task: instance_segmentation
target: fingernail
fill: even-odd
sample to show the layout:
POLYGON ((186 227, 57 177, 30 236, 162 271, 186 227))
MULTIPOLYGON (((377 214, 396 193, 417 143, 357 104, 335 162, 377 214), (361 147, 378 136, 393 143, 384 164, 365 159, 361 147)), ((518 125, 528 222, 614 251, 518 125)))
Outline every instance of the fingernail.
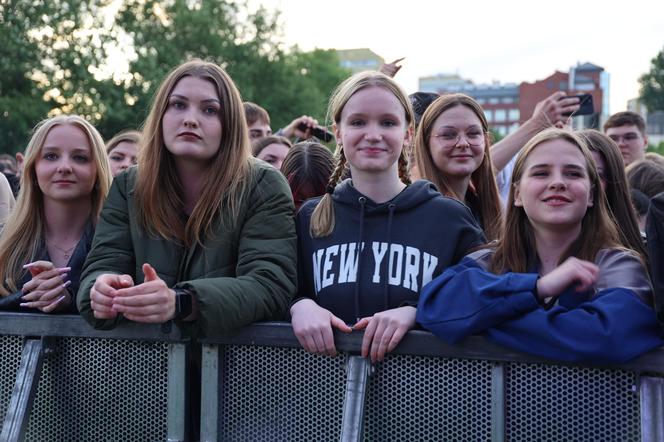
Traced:
POLYGON ((58 304, 60 302, 64 299, 65 299, 65 296, 62 296, 56 300, 53 304, 58 304))
POLYGON ((63 289, 64 288, 66 288, 71 285, 71 280, 66 281, 64 284, 62 284, 63 289))
POLYGON ((71 270, 71 267, 64 267, 62 268, 58 268, 58 271, 63 272, 67 272, 71 270))
POLYGON ((29 307, 29 305, 28 305, 29 303, 22 303, 21 302, 20 307, 29 307))
POLYGON ((31 263, 25 264, 23 267, 24 269, 34 265, 35 263, 33 262, 31 263))

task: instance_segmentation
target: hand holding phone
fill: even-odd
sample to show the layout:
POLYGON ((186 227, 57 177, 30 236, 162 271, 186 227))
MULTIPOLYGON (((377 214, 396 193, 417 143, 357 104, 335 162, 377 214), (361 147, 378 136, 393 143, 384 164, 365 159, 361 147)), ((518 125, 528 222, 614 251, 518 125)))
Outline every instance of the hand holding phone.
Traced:
POLYGON ((300 131, 305 132, 308 128, 310 131, 311 135, 323 141, 328 142, 333 139, 333 134, 326 129, 325 127, 316 125, 312 128, 308 127, 306 123, 300 123, 297 127, 300 131))
POLYGON ((591 94, 581 94, 564 97, 565 98, 578 98, 579 102, 579 108, 576 112, 570 113, 563 113, 562 115, 566 117, 574 116, 589 115, 594 114, 594 108, 592 96, 591 94))

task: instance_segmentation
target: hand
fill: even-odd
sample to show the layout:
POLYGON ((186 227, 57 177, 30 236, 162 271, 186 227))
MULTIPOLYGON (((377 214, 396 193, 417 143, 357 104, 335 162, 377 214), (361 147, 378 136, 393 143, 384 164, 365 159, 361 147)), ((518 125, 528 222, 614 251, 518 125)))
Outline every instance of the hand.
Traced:
POLYGON ((537 104, 531 118, 534 121, 543 129, 555 126, 562 129, 566 123, 571 117, 564 115, 576 112, 580 106, 578 98, 566 98, 566 92, 558 91, 537 104))
POLYGON ((289 125, 285 127, 282 131, 283 136, 288 138, 297 137, 304 140, 311 138, 311 133, 312 129, 318 125, 317 120, 309 116, 304 115, 293 120, 289 125), (305 131, 299 128, 300 124, 306 126, 305 131))
POLYGON ((95 318, 100 319, 111 319, 117 317, 117 311, 113 310, 113 300, 117 290, 134 286, 134 282, 130 275, 104 274, 98 276, 90 292, 91 306, 95 318))
POLYGON ((67 289, 71 282, 66 279, 71 268, 67 267, 63 268, 54 268, 53 264, 47 261, 39 261, 23 266, 31 272, 32 279, 21 288, 24 295, 21 299, 25 301, 20 304, 21 307, 34 308, 46 313, 50 313, 63 308, 71 302, 71 295, 67 289))
POLYGON ((123 314, 125 318, 138 322, 149 323, 163 323, 172 319, 175 315, 175 294, 174 290, 170 289, 163 280, 159 278, 154 268, 149 264, 145 263, 142 267, 145 278, 143 283, 132 287, 120 289, 115 291, 115 295, 112 299, 112 310, 123 314))
POLYGON ((353 330, 361 330, 366 328, 362 344, 362 357, 368 357, 370 354, 372 363, 379 362, 383 360, 386 353, 393 351, 408 330, 413 328, 415 324, 416 312, 416 307, 405 306, 377 313, 371 317, 364 317, 353 326, 353 330))
POLYGON ((579 292, 585 291, 592 287, 597 280, 599 275, 599 267, 591 262, 578 259, 574 257, 570 257, 552 271, 538 279, 537 284, 537 291, 540 299, 559 296, 566 288, 573 284, 576 284, 576 291, 579 292))
POLYGON ((339 330, 349 333, 353 330, 339 318, 334 315, 329 311, 319 306, 312 299, 303 299, 294 304, 290 309, 292 326, 295 334, 299 342, 306 351, 319 354, 332 356, 336 355, 332 330, 333 326, 339 330))
POLYGON ((380 68, 379 71, 384 74, 392 78, 393 78, 403 66, 397 64, 402 61, 406 58, 404 57, 392 61, 391 63, 383 63, 380 68))

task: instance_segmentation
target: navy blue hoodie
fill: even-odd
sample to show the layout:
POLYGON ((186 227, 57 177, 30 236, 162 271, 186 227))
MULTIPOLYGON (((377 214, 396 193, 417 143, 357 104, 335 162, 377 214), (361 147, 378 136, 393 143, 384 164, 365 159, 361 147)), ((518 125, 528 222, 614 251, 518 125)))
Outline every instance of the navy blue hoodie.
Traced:
POLYGON ((347 179, 337 186, 332 196, 335 216, 334 231, 326 237, 312 238, 309 229, 311 216, 320 198, 313 199, 303 205, 297 216, 299 297, 311 298, 347 323, 352 324, 360 318, 404 305, 416 305, 422 287, 450 266, 460 261, 470 248, 484 243, 484 236, 469 209, 457 200, 441 196, 429 181, 418 181, 408 186, 392 200, 379 204, 364 196, 353 187, 351 180, 347 179))

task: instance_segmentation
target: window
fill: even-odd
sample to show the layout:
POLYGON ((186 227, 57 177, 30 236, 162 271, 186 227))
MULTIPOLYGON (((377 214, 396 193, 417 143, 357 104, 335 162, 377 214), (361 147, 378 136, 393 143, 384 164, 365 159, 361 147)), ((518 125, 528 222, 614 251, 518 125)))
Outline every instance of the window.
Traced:
POLYGON ((485 116, 488 122, 491 123, 493 120, 493 112, 490 110, 484 110, 485 116))
POLYGON ((496 109, 494 113, 494 121, 499 122, 504 122, 506 119, 506 111, 503 109, 496 109))
POLYGON ((512 97, 503 97, 501 100, 502 103, 506 104, 510 104, 514 103, 514 98, 512 97))
POLYGON ((489 104, 498 104, 499 102, 499 98, 495 97, 491 97, 490 99, 489 97, 489 101, 488 99, 489 104))
POLYGON ((508 121, 518 121, 520 117, 520 113, 519 109, 509 109, 508 112, 508 121))

